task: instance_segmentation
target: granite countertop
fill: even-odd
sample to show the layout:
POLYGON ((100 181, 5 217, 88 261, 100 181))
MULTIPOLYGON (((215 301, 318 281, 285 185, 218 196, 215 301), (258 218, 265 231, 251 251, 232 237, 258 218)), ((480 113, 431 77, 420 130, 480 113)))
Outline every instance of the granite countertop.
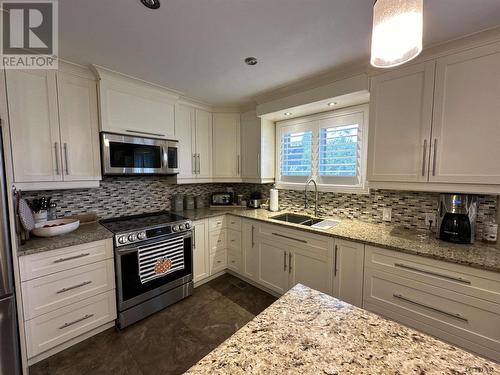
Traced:
POLYGON ((31 239, 24 244, 18 246, 18 256, 22 256, 76 245, 112 238, 113 234, 97 222, 87 223, 81 224, 77 230, 67 234, 58 236, 45 238, 37 237, 32 235, 31 239))
POLYGON ((204 209, 184 211, 183 215, 193 220, 197 220, 218 215, 229 214, 283 226, 309 232, 385 248, 415 255, 423 256, 491 271, 500 272, 500 244, 493 245, 478 241, 473 244, 454 244, 436 239, 433 234, 423 236, 422 233, 383 224, 369 223, 358 220, 346 219, 340 219, 340 224, 330 229, 326 230, 275 220, 271 217, 288 211, 272 212, 261 209, 253 209, 229 208, 225 210, 216 210, 204 209))
POLYGON ((190 369, 186 374, 246 374, 384 374, 500 374, 500 365, 398 324, 319 292, 298 284, 273 304, 190 369))

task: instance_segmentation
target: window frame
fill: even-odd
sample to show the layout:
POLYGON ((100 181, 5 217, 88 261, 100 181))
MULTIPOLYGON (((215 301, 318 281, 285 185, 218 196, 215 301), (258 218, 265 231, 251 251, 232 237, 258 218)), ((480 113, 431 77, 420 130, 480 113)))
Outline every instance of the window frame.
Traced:
MULTIPOLYGON (((332 192, 365 194, 370 193, 366 179, 368 138, 369 108, 369 104, 363 104, 331 111, 276 122, 276 178, 275 180, 277 188, 289 190, 303 190, 305 182, 313 176, 318 185, 318 190, 332 192), (332 179, 341 180, 344 178, 330 178, 327 176, 318 176, 319 170, 319 145, 321 128, 328 128, 321 125, 329 120, 338 120, 342 117, 354 116, 359 115, 363 119, 359 125, 359 184, 353 184, 331 183, 332 179), (285 177, 281 175, 281 147, 282 135, 285 131, 289 132, 294 131, 305 131, 313 130, 311 176, 297 176, 298 178, 285 177)), ((344 179, 346 181, 352 181, 352 176, 344 179)))

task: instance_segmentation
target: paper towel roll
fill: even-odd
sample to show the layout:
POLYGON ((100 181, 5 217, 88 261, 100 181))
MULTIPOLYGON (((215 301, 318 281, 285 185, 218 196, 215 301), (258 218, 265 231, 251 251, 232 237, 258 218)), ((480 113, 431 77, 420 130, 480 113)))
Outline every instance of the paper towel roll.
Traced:
POLYGON ((273 189, 270 190, 270 201, 269 210, 274 212, 279 210, 278 190, 278 189, 273 188, 273 189))

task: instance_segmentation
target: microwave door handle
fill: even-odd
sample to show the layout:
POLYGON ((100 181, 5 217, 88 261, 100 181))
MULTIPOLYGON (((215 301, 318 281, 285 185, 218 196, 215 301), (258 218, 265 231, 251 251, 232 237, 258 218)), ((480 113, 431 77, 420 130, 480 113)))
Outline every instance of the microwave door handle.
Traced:
POLYGON ((161 147, 162 159, 162 169, 164 169, 164 170, 168 168, 168 153, 166 151, 166 147, 164 146, 161 147))

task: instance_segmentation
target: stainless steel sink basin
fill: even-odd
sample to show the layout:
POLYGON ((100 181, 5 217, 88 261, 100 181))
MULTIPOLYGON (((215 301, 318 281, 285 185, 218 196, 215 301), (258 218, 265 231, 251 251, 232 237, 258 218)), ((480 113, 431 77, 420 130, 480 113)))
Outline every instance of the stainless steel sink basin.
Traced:
POLYGON ((283 214, 271 217, 269 218, 272 219, 287 222, 301 225, 310 226, 311 226, 322 221, 323 221, 323 219, 311 217, 310 216, 290 213, 286 213, 284 214, 283 214))

